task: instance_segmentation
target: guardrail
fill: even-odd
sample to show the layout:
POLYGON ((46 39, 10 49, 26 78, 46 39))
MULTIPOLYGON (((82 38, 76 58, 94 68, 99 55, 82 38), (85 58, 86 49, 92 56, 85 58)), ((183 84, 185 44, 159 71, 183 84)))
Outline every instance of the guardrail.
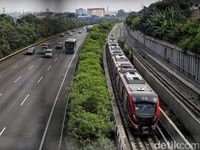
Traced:
MULTIPOLYGON (((25 47, 19 50, 18 50, 15 52, 11 54, 0 59, 0 63, 3 61, 16 55, 29 48, 37 45, 41 43, 49 40, 56 37, 57 36, 59 36, 61 34, 67 32, 65 31, 61 33, 59 33, 57 34, 44 39, 39 41, 35 43, 25 47)), ((77 30, 83 27, 80 27, 75 29, 77 30)))
POLYGON ((35 46, 41 43, 49 40, 56 37, 57 36, 61 34, 62 33, 58 34, 57 34, 53 36, 46 38, 40 41, 25 47, 11 54, 0 59, 0 63, 1 62, 16 55, 20 53, 28 48, 35 46))

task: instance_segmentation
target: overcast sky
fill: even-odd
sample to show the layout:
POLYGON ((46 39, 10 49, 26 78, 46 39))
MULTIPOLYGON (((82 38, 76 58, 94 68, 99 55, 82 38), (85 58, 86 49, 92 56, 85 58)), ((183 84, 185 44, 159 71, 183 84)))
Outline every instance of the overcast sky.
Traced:
POLYGON ((141 10, 142 6, 148 6, 152 3, 157 1, 159 0, 0 0, 0 9, 1 13, 4 7, 6 11, 7 12, 13 11, 15 10, 20 11, 24 10, 25 11, 44 11, 48 8, 52 11, 62 12, 64 11, 68 11, 73 12, 78 8, 88 8, 99 7, 103 7, 106 9, 108 4, 109 11, 110 10, 116 10, 123 9, 126 11, 132 10, 133 11, 137 11, 141 10))

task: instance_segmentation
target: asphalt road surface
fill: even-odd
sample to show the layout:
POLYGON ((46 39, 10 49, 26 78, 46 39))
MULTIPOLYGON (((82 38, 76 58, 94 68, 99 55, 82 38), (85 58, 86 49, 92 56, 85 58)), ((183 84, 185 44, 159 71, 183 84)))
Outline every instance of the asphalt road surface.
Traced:
MULTIPOLYGON (((67 92, 70 83, 73 77, 72 73, 75 67, 75 63, 78 57, 78 51, 74 54, 64 54, 64 50, 59 50, 55 49, 55 53, 53 58, 44 58, 42 54, 40 54, 41 44, 36 47, 36 55, 25 55, 23 52, 10 59, 0 63, 0 150, 54 150, 58 149, 63 121, 67 92)), ((86 35, 85 31, 80 35, 77 30, 72 37, 77 39, 77 49, 83 42, 86 35)), ((64 42, 69 37, 66 33, 65 37, 55 37, 47 42, 51 43, 53 48, 55 48, 57 42, 64 42)))

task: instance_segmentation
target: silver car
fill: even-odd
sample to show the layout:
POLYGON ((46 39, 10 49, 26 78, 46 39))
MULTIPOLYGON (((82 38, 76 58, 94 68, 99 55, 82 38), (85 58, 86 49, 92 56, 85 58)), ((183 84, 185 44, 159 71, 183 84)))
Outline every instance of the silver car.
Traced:
POLYGON ((62 42, 58 42, 56 45, 56 49, 63 49, 63 43, 62 42))
POLYGON ((45 57, 49 57, 49 58, 53 57, 53 49, 46 49, 45 56, 45 57))
POLYGON ((28 48, 26 53, 31 55, 35 54, 35 47, 32 47, 28 48))

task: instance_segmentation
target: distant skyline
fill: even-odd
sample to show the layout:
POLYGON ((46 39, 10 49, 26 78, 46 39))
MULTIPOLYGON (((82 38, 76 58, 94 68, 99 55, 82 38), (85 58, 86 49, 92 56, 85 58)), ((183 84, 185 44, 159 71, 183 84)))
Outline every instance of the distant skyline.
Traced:
POLYGON ((107 9, 107 5, 110 11, 114 11, 116 10, 123 9, 126 11, 137 11, 141 10, 143 6, 148 6, 152 3, 153 3, 160 0, 0 0, 0 11, 2 12, 4 7, 6 12, 15 11, 41 11, 45 11, 48 7, 51 11, 60 12, 75 12, 75 9, 81 8, 85 8, 85 9, 89 8, 93 8, 95 7, 99 8, 101 7, 107 9))

